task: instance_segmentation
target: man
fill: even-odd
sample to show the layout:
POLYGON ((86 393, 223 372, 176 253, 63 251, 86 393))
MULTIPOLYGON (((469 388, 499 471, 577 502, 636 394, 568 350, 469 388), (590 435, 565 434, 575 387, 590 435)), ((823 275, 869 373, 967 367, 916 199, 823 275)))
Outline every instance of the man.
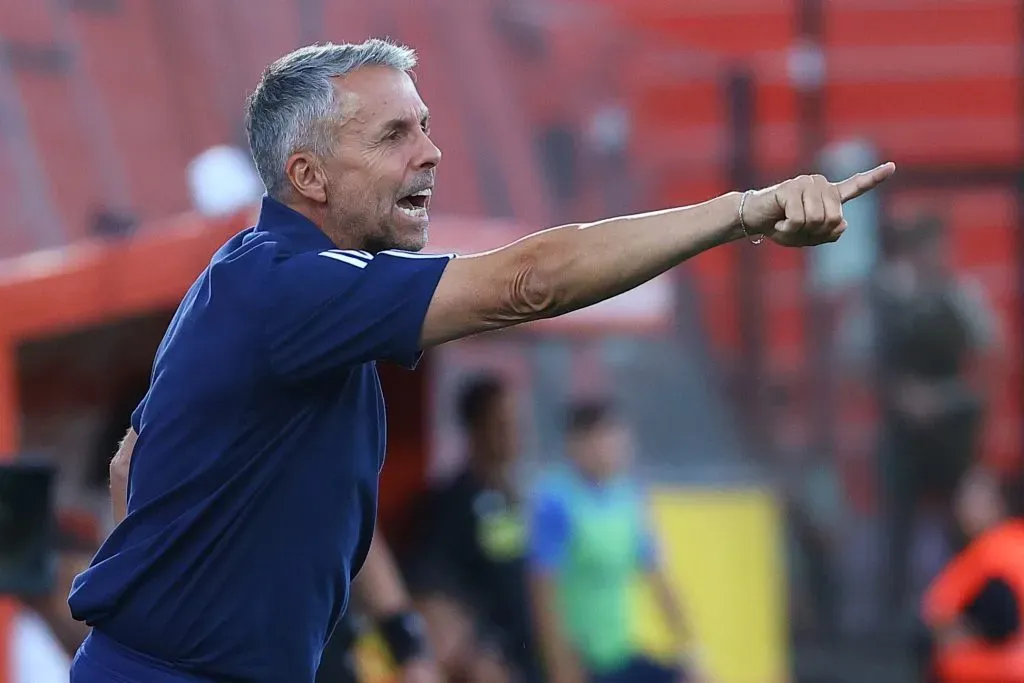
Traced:
MULTIPOLYGON (((400 683, 437 683, 441 680, 428 650, 424 624, 422 618, 412 610, 412 604, 388 547, 379 533, 374 535, 364 566, 352 584, 353 598, 364 615, 373 621, 388 650, 391 659, 401 672, 400 683)), ((315 683, 359 683, 354 650, 358 633, 350 618, 345 618, 339 625, 324 651, 315 683)))
POLYGON ((581 402, 570 409, 567 430, 568 466, 561 467, 541 481, 530 521, 530 553, 534 615, 544 652, 549 680, 561 683, 682 683, 684 670, 646 655, 636 640, 633 588, 638 577, 645 574, 664 612, 682 653, 679 663, 691 677, 697 675, 697 665, 687 653, 694 648, 681 604, 659 562, 644 498, 625 475, 632 449, 631 434, 607 402, 595 400, 581 402))
POLYGON ((445 486, 429 495, 417 536, 416 550, 409 562, 410 586, 434 634, 460 633, 459 622, 466 613, 476 621, 475 633, 483 635, 446 649, 445 669, 453 676, 473 668, 480 658, 497 653, 515 673, 515 679, 533 683, 539 680, 536 652, 533 648, 526 581, 524 530, 513 469, 518 453, 518 421, 514 394, 499 375, 484 374, 468 379, 457 397, 457 413, 466 435, 466 460, 463 469, 445 486))
POLYGON ((849 372, 874 378, 882 418, 882 442, 878 456, 887 525, 887 563, 883 570, 887 591, 885 604, 899 616, 907 614, 917 602, 909 569, 919 520, 929 520, 946 548, 953 544, 955 524, 951 512, 956 487, 975 457, 983 412, 983 402, 991 385, 994 354, 998 346, 998 323, 984 292, 976 283, 958 278, 952 266, 945 228, 939 220, 923 218, 894 226, 892 254, 880 265, 862 300, 844 322, 841 338, 849 372), (931 503, 930 516, 921 516, 922 503, 931 503))
POLYGON ((763 190, 729 194, 701 205, 544 231, 492 252, 457 259, 416 254, 426 243, 429 202, 441 153, 429 137, 429 114, 409 73, 416 63, 412 50, 375 39, 359 45, 322 45, 300 49, 269 66, 248 103, 247 126, 252 154, 267 190, 258 224, 226 242, 184 297, 157 352, 150 390, 131 418, 136 451, 129 470, 127 515, 76 581, 69 600, 74 616, 94 627, 74 662, 73 681, 186 681, 311 682, 329 634, 347 606, 352 578, 361 568, 373 535, 378 479, 384 455, 385 415, 375 362, 387 360, 412 367, 423 349, 477 333, 565 313, 622 293, 713 246, 756 234, 793 248, 835 241, 845 228, 840 204, 877 186, 895 171, 891 164, 836 184, 809 175, 763 190))
POLYGON ((955 509, 961 528, 970 542, 938 575, 925 594, 922 613, 929 634, 919 654, 927 678, 942 683, 1009 683, 1024 680, 1024 633, 1021 629, 1021 606, 1024 599, 1024 524, 1020 517, 1020 481, 1002 482, 994 473, 978 468, 965 476, 957 492, 955 509))

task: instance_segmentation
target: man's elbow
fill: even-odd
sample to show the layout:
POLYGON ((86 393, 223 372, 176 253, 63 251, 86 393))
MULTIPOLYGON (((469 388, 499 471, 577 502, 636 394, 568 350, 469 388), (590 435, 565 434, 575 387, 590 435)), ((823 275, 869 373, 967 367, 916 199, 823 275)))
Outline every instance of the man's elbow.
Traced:
POLYGON ((532 236, 502 249, 453 261, 435 290, 421 333, 421 349, 483 332, 493 331, 562 314, 568 310, 563 277, 558 272, 559 256, 546 240, 532 236))
POLYGON ((526 322, 557 316, 565 305, 559 292, 556 268, 551 254, 546 252, 542 243, 525 245, 521 252, 517 254, 509 286, 509 311, 515 322, 526 322))

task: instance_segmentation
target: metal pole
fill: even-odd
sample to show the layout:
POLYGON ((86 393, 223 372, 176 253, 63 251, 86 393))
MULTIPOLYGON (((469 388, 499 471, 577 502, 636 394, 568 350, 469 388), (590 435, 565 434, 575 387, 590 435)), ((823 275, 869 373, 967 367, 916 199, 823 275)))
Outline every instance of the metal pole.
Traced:
POLYGON ((17 376, 17 345, 14 340, 8 337, 0 337, 0 460, 12 459, 19 445, 20 415, 17 376))
MULTIPOLYGON (((1024 157, 1018 161, 1016 195, 1018 216, 1017 223, 1017 287, 1016 292, 1018 335, 1018 339, 1024 338, 1024 157)), ((1020 71, 1018 75, 1019 96, 1022 109, 1024 109, 1024 0, 1019 3, 1018 13, 1021 41, 1019 47, 1018 63, 1020 71)), ((1017 456, 1017 475, 1020 481, 1019 494, 1024 496, 1024 430, 1018 422, 1018 434, 1019 444, 1017 456)), ((1020 135, 1024 140, 1024 117, 1019 117, 1021 126, 1020 135)), ((1024 500, 1014 501, 1018 507, 1024 508, 1024 500)))
MULTIPOLYGON (((739 244, 737 280, 741 350, 739 388, 741 408, 749 418, 750 429, 745 433, 755 450, 765 443, 765 429, 761 391, 765 370, 765 344, 764 303, 761 296, 763 273, 760 251, 745 244, 739 244)), ((737 68, 729 74, 726 89, 731 146, 730 177, 732 187, 742 189, 755 187, 757 183, 754 157, 755 95, 753 77, 747 69, 737 68)))
MULTIPOLYGON (((803 59, 797 61, 803 67, 801 72, 791 74, 800 93, 798 109, 802 167, 811 168, 817 165, 818 155, 825 142, 824 77, 824 58, 821 51, 825 25, 824 7, 821 0, 802 0, 799 5, 798 19, 799 47, 803 59)), ((836 425, 832 404, 834 397, 831 365, 829 361, 829 343, 832 317, 828 300, 823 298, 815 288, 807 286, 804 290, 804 303, 807 320, 806 332, 809 361, 803 369, 811 397, 811 420, 810 431, 813 448, 819 453, 834 454, 836 425)), ((807 267, 805 259, 805 282, 809 282, 807 267)))

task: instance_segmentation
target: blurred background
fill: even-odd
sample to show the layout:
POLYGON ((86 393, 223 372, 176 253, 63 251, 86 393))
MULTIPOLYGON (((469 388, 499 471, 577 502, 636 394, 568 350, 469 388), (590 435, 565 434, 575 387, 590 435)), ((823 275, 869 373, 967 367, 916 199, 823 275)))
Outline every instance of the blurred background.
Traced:
MULTIPOLYGON (((81 635, 66 613, 67 581, 110 529, 107 465, 146 386, 154 351, 180 297, 222 241, 252 223, 263 189, 248 157, 242 121, 244 99, 269 61, 302 44, 390 36, 419 52, 418 82, 445 157, 432 205, 431 251, 488 249, 547 225, 688 203, 816 170, 836 179, 892 158, 900 171, 884 189, 847 207, 850 229, 841 243, 807 252, 739 243, 715 250, 618 299, 565 318, 451 344, 430 353, 416 374, 382 368, 392 430, 378 520, 405 569, 417 577, 417 522, 438 513, 430 502, 464 472, 480 432, 508 442, 524 509, 538 479, 565 454, 565 406, 587 395, 610 398, 634 439, 632 474, 644 487, 664 565, 687 610, 710 679, 724 683, 918 681, 921 595, 972 533, 956 513, 959 482, 980 468, 1003 484, 1022 480, 1021 285, 1024 268, 1024 3, 1011 0, 105 0, 0 0, 0 453, 10 464, 0 478, 0 579, 11 596, 0 607, 0 683, 56 681, 81 635), (515 408, 487 419, 466 407, 466 382, 493 377, 515 408), (57 678, 16 674, 19 647, 51 652, 57 678)), ((639 647, 671 652, 657 604, 641 589, 635 604, 639 647)), ((524 533, 506 535, 502 558, 528 556, 530 525, 507 500, 499 506, 524 533)), ((383 670, 367 664, 367 680, 387 680, 383 670)), ((484 610, 464 596, 465 613, 484 610)))

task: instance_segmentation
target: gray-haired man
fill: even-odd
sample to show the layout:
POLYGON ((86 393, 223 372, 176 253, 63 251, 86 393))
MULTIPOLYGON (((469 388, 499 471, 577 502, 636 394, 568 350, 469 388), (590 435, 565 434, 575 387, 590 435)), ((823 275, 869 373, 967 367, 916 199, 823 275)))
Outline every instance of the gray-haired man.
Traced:
POLYGON ((69 600, 74 615, 95 627, 73 666, 72 681, 310 683, 325 641, 348 604, 351 580, 364 561, 373 533, 379 472, 384 456, 384 408, 375 363, 383 359, 413 367, 422 349, 477 333, 566 313, 627 291, 708 248, 751 235, 798 248, 836 240, 844 229, 841 204, 883 182, 895 169, 889 164, 837 184, 809 175, 760 191, 729 194, 699 205, 543 231, 491 252, 454 259, 417 253, 426 243, 429 202, 441 153, 429 138, 429 115, 408 72, 416 65, 413 51, 381 41, 361 44, 314 46, 289 54, 269 67, 249 102, 248 131, 254 158, 267 190, 259 223, 225 243, 185 297, 155 358, 152 386, 131 420, 136 438, 128 483, 127 515, 76 582, 69 600))

